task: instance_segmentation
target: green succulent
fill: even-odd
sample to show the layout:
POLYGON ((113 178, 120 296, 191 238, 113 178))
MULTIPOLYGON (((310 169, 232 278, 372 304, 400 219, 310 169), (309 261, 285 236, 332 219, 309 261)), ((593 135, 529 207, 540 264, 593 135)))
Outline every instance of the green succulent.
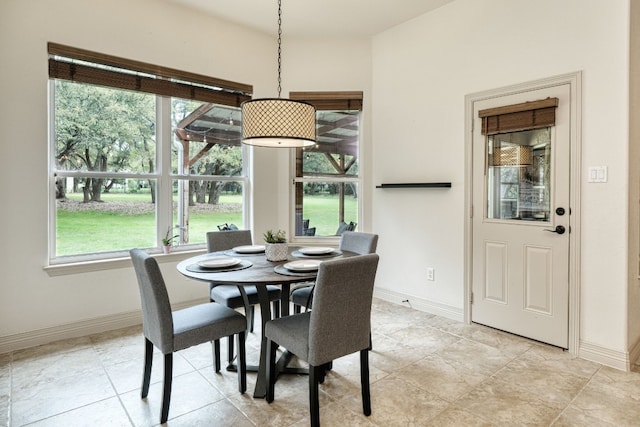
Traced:
POLYGON ((286 232, 283 230, 279 230, 275 231, 271 230, 267 230, 264 235, 264 241, 267 243, 285 243, 287 242, 286 237, 286 232))

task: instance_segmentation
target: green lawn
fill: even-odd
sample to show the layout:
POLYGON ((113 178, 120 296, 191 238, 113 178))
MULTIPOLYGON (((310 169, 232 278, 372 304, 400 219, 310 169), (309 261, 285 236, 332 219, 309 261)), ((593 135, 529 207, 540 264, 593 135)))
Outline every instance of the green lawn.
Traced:
MULTIPOLYGON (((318 196, 305 196, 304 205, 303 207, 304 211, 303 217, 310 220, 309 227, 316 227, 316 235, 335 235, 339 225, 338 212, 339 200, 338 196, 320 195, 318 196)), ((352 221, 357 223, 358 219, 357 204, 357 199, 347 196, 345 199, 345 223, 352 221)))
MULTIPOLYGON (((90 210, 72 211, 57 209, 57 246, 56 251, 58 256, 109 251, 125 250, 135 247, 147 248, 156 246, 155 231, 155 215, 148 193, 109 193, 102 195, 106 205, 99 204, 99 210, 90 210), (109 202, 113 205, 121 201, 127 206, 140 206, 141 210, 108 212, 103 210, 110 208, 109 202)), ((338 226, 338 196, 333 196, 305 196, 304 218, 310 220, 310 227, 317 227, 316 235, 334 235, 338 226)), ((240 211, 209 211, 195 208, 190 214, 190 243, 204 243, 206 231, 217 230, 217 225, 227 223, 241 225, 242 215, 240 211)), ((357 200, 347 196, 345 203, 345 222, 357 221, 357 200)), ((222 204, 241 204, 241 195, 223 195, 220 199, 222 204)), ((68 199, 78 201, 82 200, 82 194, 69 194, 68 199)))

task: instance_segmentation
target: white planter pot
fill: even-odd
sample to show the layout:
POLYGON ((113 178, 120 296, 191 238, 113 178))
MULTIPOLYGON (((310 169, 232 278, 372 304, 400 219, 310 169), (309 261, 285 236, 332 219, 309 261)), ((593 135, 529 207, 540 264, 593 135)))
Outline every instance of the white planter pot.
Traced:
POLYGON ((288 247, 286 243, 265 243, 265 253, 267 261, 282 261, 287 260, 288 256, 288 247))

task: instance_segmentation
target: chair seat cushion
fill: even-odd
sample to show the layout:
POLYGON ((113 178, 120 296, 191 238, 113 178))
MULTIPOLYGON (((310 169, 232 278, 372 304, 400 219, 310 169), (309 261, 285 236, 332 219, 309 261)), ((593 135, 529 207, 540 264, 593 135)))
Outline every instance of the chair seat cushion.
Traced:
MULTIPOLYGON (((211 288, 210 296, 212 300, 231 308, 237 308, 244 307, 244 302, 241 293, 237 286, 233 285, 218 285, 211 288)), ((246 286, 244 289, 247 295, 250 305, 254 305, 259 304, 258 292, 255 286, 246 286)), ((277 286, 267 286, 269 301, 281 300, 281 289, 277 286)))
POLYGON ((292 353, 304 360, 308 360, 309 346, 309 326, 311 311, 279 318, 267 322, 265 329, 265 336, 274 342, 284 347, 292 353))
POLYGON ((312 301, 310 297, 313 291, 313 286, 306 286, 295 289, 291 293, 291 300, 294 305, 298 305, 303 307, 312 308, 312 301))
POLYGON ((220 304, 214 302, 194 306, 179 310, 173 312, 174 352, 183 349, 209 341, 211 341, 235 334, 246 330, 246 317, 232 309, 220 304))

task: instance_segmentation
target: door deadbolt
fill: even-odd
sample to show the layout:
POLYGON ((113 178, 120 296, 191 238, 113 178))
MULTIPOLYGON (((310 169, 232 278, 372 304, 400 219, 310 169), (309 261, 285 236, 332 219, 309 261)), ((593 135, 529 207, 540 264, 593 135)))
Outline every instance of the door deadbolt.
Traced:
POLYGON ((557 215, 562 216, 565 214, 565 209, 561 207, 557 207, 555 211, 557 215))

